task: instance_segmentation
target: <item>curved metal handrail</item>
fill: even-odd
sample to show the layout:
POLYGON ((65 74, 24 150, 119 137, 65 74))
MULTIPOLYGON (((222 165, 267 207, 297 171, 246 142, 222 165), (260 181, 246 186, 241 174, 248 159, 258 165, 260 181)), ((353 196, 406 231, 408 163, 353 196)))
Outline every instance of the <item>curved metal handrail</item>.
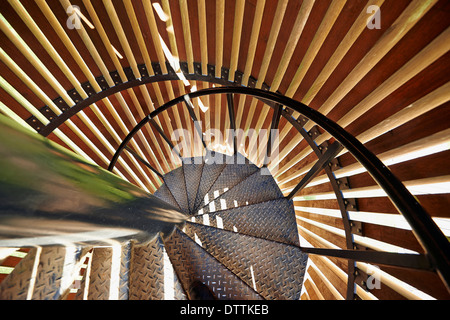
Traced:
POLYGON ((431 265, 437 272, 450 292, 450 243, 426 211, 398 178, 371 152, 359 141, 353 136, 340 126, 319 112, 298 101, 274 92, 246 87, 218 87, 205 89, 180 96, 168 102, 149 114, 136 125, 122 142, 111 160, 108 170, 113 169, 121 153, 133 136, 145 125, 158 115, 172 107, 188 99, 217 94, 240 94, 247 95, 270 102, 277 105, 282 105, 299 113, 315 123, 330 134, 360 162, 377 183, 385 192, 394 205, 405 218, 410 225, 414 234, 425 251, 431 265))

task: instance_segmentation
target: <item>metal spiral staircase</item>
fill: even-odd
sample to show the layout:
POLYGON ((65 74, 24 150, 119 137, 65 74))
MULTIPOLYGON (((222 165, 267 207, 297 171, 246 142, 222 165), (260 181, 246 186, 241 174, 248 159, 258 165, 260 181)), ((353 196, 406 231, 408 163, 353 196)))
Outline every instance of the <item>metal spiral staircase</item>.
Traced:
POLYGON ((46 1, 10 0, 0 11, 0 112, 0 300, 303 300, 450 299, 450 252, 448 219, 449 179, 446 157, 449 153, 449 50, 448 1, 292 1, 194 0, 166 1, 46 1), (367 23, 368 8, 381 6, 383 27, 369 30, 367 23), (69 27, 77 18, 81 24, 69 27))
MULTIPOLYGON (((79 285, 75 299, 189 299, 206 298, 197 291, 208 290, 207 298, 229 300, 282 299, 299 300, 309 253, 407 268, 436 271, 446 284, 449 270, 449 242, 431 218, 401 182, 371 153, 356 139, 320 113, 296 101, 275 93, 249 88, 224 87, 203 90, 174 99, 144 118, 121 143, 109 166, 111 172, 123 151, 127 150, 162 179, 163 183, 151 199, 141 194, 142 199, 119 205, 117 201, 98 209, 85 208, 70 208, 72 201, 58 205, 48 204, 52 182, 69 177, 69 186, 61 184, 62 193, 74 192, 80 182, 91 184, 94 180, 76 178, 66 164, 54 173, 49 172, 59 163, 46 153, 53 149, 59 158, 63 153, 41 141, 33 149, 30 137, 23 132, 14 133, 5 121, 2 137, 10 137, 3 147, 4 170, 9 173, 2 187, 2 222, 11 237, 0 242, 4 246, 39 246, 40 250, 33 248, 0 285, 1 299, 59 299, 67 297, 87 255, 89 262, 79 285), (352 235, 353 230, 341 192, 330 168, 332 161, 346 147, 374 178, 409 222, 427 254, 413 254, 355 250, 352 235), (234 129, 234 94, 245 94, 255 96, 274 108, 271 129, 265 149, 265 164, 260 168, 237 152, 238 134, 233 137, 233 154, 229 155, 207 150, 191 99, 212 94, 227 94, 230 128, 234 129), (349 245, 347 250, 300 247, 292 198, 323 170, 327 173, 342 209, 349 245), (183 157, 168 138, 164 138, 181 162, 181 166, 163 175, 126 145, 149 122, 157 128, 156 117, 182 101, 189 111, 206 156, 183 157), (318 160, 285 198, 266 166, 272 155, 277 127, 282 115, 295 124, 305 117, 317 123, 337 140, 329 146, 318 146, 301 125, 295 126, 317 152, 318 160), (19 173, 23 169, 30 171, 32 166, 19 167, 13 160, 27 157, 34 165, 49 160, 47 176, 41 183, 41 189, 30 188, 23 204, 19 204, 21 195, 9 188, 27 188, 19 173), (104 228, 112 228, 111 234, 104 239, 97 238, 104 228), (125 235, 119 233, 124 227, 140 231, 125 235), (17 153, 8 149, 14 143, 18 144, 17 153), (296 119, 291 116, 294 110, 302 115, 296 119), (46 198, 35 203, 31 198, 46 198), (62 231, 62 237, 50 235, 62 231), (154 196, 164 201, 155 203, 154 196), (93 230, 88 235, 80 231, 93 230), (104 247, 110 241, 118 243, 104 247)), ((356 275, 354 265, 349 264, 349 275, 356 275)), ((353 285, 350 281, 348 296, 354 295, 353 285)), ((107 194, 100 194, 100 201, 107 194)))

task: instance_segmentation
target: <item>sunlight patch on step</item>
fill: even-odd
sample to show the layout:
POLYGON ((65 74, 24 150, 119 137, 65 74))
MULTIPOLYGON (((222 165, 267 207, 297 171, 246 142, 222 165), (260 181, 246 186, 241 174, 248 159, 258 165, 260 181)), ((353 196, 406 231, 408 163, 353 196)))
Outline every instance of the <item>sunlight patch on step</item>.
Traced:
POLYGON ((163 248, 163 263, 164 285, 164 300, 174 300, 175 298, 175 289, 174 272, 168 255, 164 247, 163 248))
POLYGON ((210 222, 209 215, 203 215, 203 224, 209 226, 210 226, 210 222))
POLYGON ((199 245, 202 246, 202 243, 196 233, 194 233, 195 242, 199 245))
POLYGON ((223 219, 221 217, 217 216, 216 215, 216 220, 217 228, 222 229, 223 229, 223 219))
POLYGON ((226 200, 224 199, 220 199, 221 209, 221 210, 225 210, 227 209, 226 200))
POLYGON ((209 205, 209 212, 211 212, 211 213, 216 211, 215 204, 213 200, 209 205))
POLYGON ((250 269, 250 271, 252 280, 253 288, 256 292, 257 290, 256 283, 254 275, 253 267, 251 264, 250 269))
POLYGON ((121 259, 122 248, 120 244, 113 244, 111 247, 112 249, 111 268, 110 285, 109 300, 118 300, 119 298, 120 275, 120 271, 121 259))

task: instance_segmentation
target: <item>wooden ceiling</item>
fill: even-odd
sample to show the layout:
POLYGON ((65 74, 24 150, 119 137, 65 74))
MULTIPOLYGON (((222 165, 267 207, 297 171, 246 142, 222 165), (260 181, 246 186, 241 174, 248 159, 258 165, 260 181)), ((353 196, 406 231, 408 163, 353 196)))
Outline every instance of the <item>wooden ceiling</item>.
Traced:
MULTIPOLYGON (((409 143, 420 141, 419 150, 436 141, 448 141, 450 117, 450 2, 446 0, 347 0, 289 0, 51 0, 10 0, 3 2, 0 11, 0 112, 26 120, 40 115, 38 109, 47 106, 58 115, 59 99, 72 108, 78 102, 71 97, 74 88, 83 101, 89 96, 83 84, 89 82, 98 94, 102 89, 95 79, 102 76, 110 87, 116 84, 110 73, 116 71, 122 82, 126 82, 128 73, 140 78, 139 66, 144 65, 150 76, 158 72, 154 67, 158 62, 162 74, 168 73, 166 61, 176 68, 180 62, 185 63, 187 74, 209 75, 209 81, 192 80, 164 81, 133 87, 102 99, 71 118, 50 134, 49 138, 106 168, 122 140, 142 118, 156 108, 182 94, 216 85, 213 80, 223 76, 223 70, 228 71, 228 81, 279 92, 300 101, 325 114, 356 136, 374 153, 380 154, 397 149, 409 143), (369 28, 367 24, 371 19, 370 5, 379 6, 380 28, 369 28), (81 28, 70 27, 81 15, 72 13, 70 6, 78 6, 87 21, 80 19, 81 28)), ((316 159, 311 150, 287 121, 281 119, 280 159, 269 167, 283 190, 289 190, 316 159), (291 178, 296 170, 301 173, 291 178)), ((405 181, 428 179, 433 183, 449 182, 448 149, 422 162, 413 160, 393 169, 405 181)), ((169 147, 153 128, 146 127, 132 143, 132 148, 163 173, 180 164, 168 161, 169 147)), ((238 128, 270 128, 272 109, 252 98, 235 97, 238 128)), ((125 154, 115 169, 117 174, 151 192, 161 184, 161 180, 129 154, 125 154)), ((201 103, 206 107, 195 111, 205 130, 209 128, 229 128, 225 97, 211 97, 195 103, 197 107, 201 103)), ((181 105, 158 117, 158 122, 169 137, 175 128, 193 129, 187 111, 181 105)), ((429 213, 437 217, 448 217, 448 190, 443 194, 421 198, 429 213)), ((360 210, 389 213, 397 212, 388 201, 378 200, 374 210, 370 199, 361 199, 360 210)), ((366 173, 351 180, 353 188, 363 188, 375 184, 366 173)), ((241 145, 239 150, 258 163, 247 142, 241 145)), ((340 159, 342 166, 354 164, 355 160, 345 153, 340 159)), ((302 206, 327 206, 320 202, 300 202, 302 206)), ((324 192, 330 190, 311 187, 307 193, 324 192)), ((330 138, 324 133, 319 139, 320 143, 330 138)), ((52 121, 41 115, 43 122, 52 121)))
MULTIPOLYGON (((266 84, 274 91, 278 91, 325 113, 336 121, 377 90, 382 91, 369 107, 376 106, 376 113, 384 117, 401 107, 405 99, 415 100, 444 84, 448 79, 448 56, 445 45, 440 45, 438 56, 429 59, 405 78, 392 78, 393 74, 418 54, 436 38, 448 39, 448 1, 396 1, 241 1, 216 1, 10 1, 2 7, 2 30, 9 29, 9 35, 1 37, 1 47, 6 55, 52 100, 62 97, 70 107, 74 103, 65 92, 75 88, 82 96, 87 97, 79 85, 102 75, 107 78, 109 72, 129 67, 137 74, 136 65, 159 62, 163 73, 167 73, 166 61, 186 61, 190 73, 194 73, 194 62, 201 63, 202 74, 207 74, 208 64, 215 67, 215 75, 220 79, 222 67, 229 69, 229 78, 232 82, 235 71, 242 72, 242 84, 247 85, 250 76, 256 80, 256 88, 266 84), (380 29, 370 29, 365 25, 372 15, 368 5, 380 6, 380 29), (93 28, 70 10, 70 5, 78 6, 93 28), (394 96, 385 93, 381 85, 390 86, 393 82, 399 89, 394 96), (7 23, 19 34, 28 50, 12 35, 7 23), (68 24, 76 18, 81 22, 81 29, 69 28, 68 24), (158 6, 166 15, 158 16, 158 6), (164 46, 171 52, 164 54, 164 46), (114 47, 122 58, 113 52, 114 47)), ((105 166, 121 139, 145 114, 177 96, 190 91, 194 85, 198 90, 213 84, 192 81, 188 87, 178 82, 166 82, 128 90, 97 103, 96 107, 85 110, 86 118, 72 117, 73 124, 97 147, 89 146, 65 124, 60 129, 99 165, 105 166), (101 138, 89 124, 89 120, 101 132, 101 138), (116 118, 111 113, 112 108, 117 111, 116 118), (110 128, 101 123, 109 122, 110 128)), ((47 105, 37 93, 28 87, 4 59, 1 66, 2 76, 36 108, 47 105)), ((219 100, 202 116, 214 119, 210 127, 222 128, 226 115, 219 100)), ((3 91, 1 96, 4 103, 25 120, 31 115, 18 101, 3 91)), ((362 112, 357 121, 344 123, 352 133, 359 134, 373 118, 364 117, 362 112)), ((257 124, 253 112, 243 113, 243 100, 238 107, 238 124, 257 124)), ((182 109, 180 115, 174 114, 175 123, 187 127, 182 109)), ((421 58, 410 65, 413 69, 425 59, 421 58)))

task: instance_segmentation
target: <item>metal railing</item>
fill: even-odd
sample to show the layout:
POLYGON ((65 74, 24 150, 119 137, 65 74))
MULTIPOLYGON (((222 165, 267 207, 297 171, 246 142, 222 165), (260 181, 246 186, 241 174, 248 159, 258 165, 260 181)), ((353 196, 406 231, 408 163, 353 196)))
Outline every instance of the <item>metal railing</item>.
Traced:
MULTIPOLYGON (((192 121, 205 149, 206 145, 203 139, 203 133, 197 121, 191 100, 202 96, 223 94, 227 95, 228 114, 230 122, 230 130, 236 130, 235 118, 234 95, 245 95, 260 99, 274 109, 271 125, 271 129, 278 129, 279 119, 283 117, 290 122, 308 143, 318 158, 317 162, 313 166, 303 177, 286 198, 291 199, 307 185, 320 171, 325 170, 337 199, 343 221, 347 250, 301 247, 303 251, 313 254, 349 259, 348 276, 347 299, 354 299, 355 261, 437 272, 450 292, 450 245, 447 239, 426 211, 398 178, 371 152, 359 141, 340 126, 317 111, 299 102, 280 94, 265 90, 234 86, 205 89, 190 93, 176 98, 164 104, 149 114, 136 125, 122 142, 113 157, 108 169, 112 170, 124 149, 131 150, 127 145, 137 132, 149 123, 155 130, 159 132, 172 149, 176 149, 154 119, 159 115, 180 103, 184 104, 188 111, 192 121), (385 192, 394 205, 410 225, 413 232, 426 254, 409 254, 375 251, 357 250, 352 234, 355 232, 348 215, 347 201, 343 196, 339 185, 329 165, 332 161, 345 147, 359 163, 363 165, 376 182, 385 192), (313 122, 332 136, 336 141, 328 146, 318 146, 311 135, 304 129, 305 118, 313 122), (292 116, 293 110, 301 115, 296 119, 292 116)), ((272 151, 274 138, 268 137, 266 151, 266 162, 272 151)), ((136 157, 159 176, 164 176, 141 158, 136 157)), ((236 139, 233 140, 233 149, 236 154, 237 148, 236 139)), ((174 150, 178 157, 183 157, 178 151, 174 150)))

